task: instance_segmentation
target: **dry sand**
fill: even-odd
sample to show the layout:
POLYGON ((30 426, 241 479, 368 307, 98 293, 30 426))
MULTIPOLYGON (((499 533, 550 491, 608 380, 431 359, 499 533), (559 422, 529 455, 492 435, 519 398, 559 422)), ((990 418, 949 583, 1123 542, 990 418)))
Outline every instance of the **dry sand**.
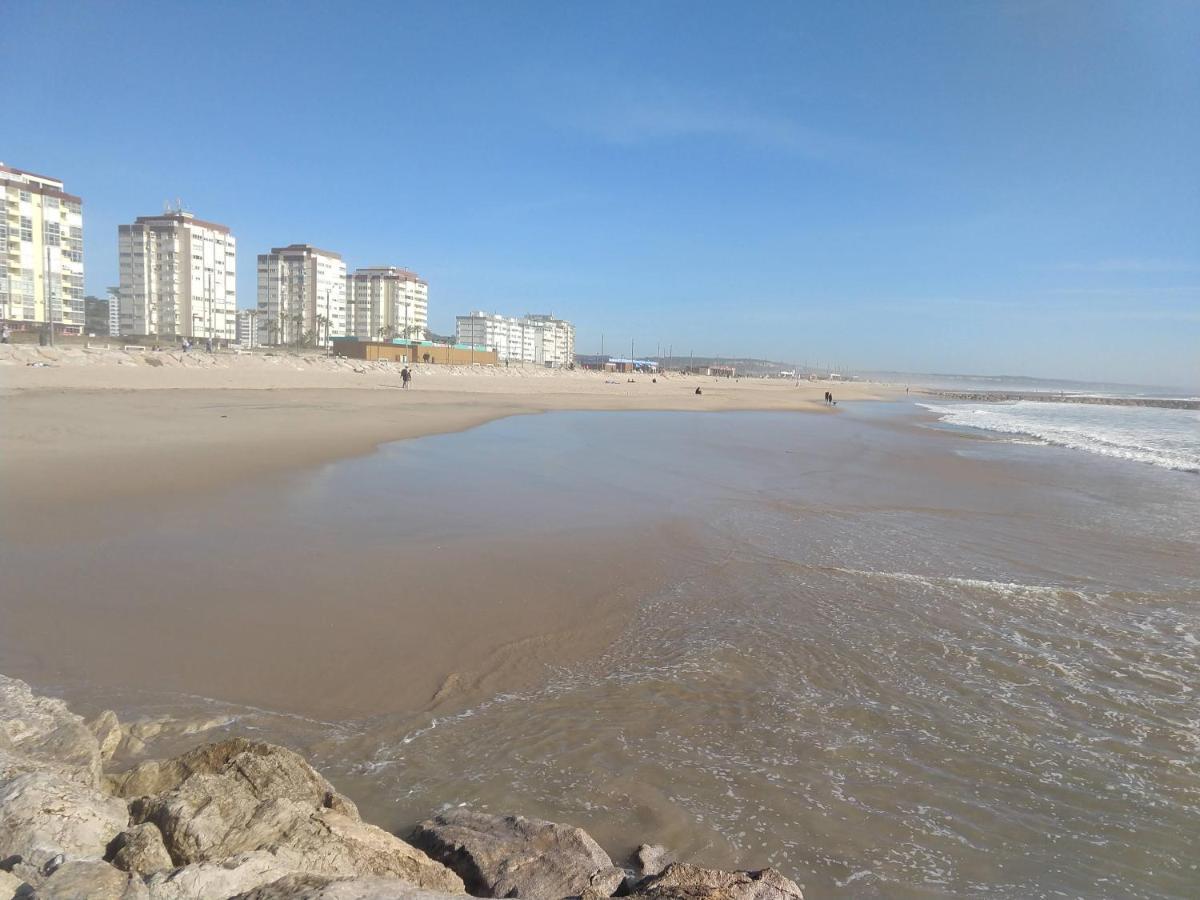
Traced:
POLYGON ((3 501, 19 507, 32 499, 41 510, 53 504, 210 488, 230 481, 365 453, 384 442, 465 429, 505 416, 559 410, 785 410, 829 412, 821 398, 829 388, 841 399, 874 399, 896 395, 896 389, 878 385, 751 379, 736 380, 674 375, 656 376, 493 367, 416 366, 412 389, 400 389, 399 365, 292 355, 141 353, 5 345, 0 347, 0 457, 3 461, 3 501))
MULTIPOLYGON (((493 368, 415 367, 414 388, 400 389, 399 366, 292 356, 121 353, 3 346, 0 350, 0 449, 3 515, 0 520, 8 567, 0 609, 0 670, 36 683, 108 685, 115 690, 153 687, 316 716, 339 718, 453 705, 537 679, 546 665, 592 657, 617 637, 635 603, 663 574, 659 559, 686 537, 686 527, 666 520, 648 529, 464 540, 441 548, 435 564, 425 548, 368 548, 345 566, 351 578, 318 559, 310 567, 269 559, 232 566, 242 575, 214 580, 203 549, 170 567, 129 565, 111 572, 102 538, 136 536, 138 527, 173 528, 175 511, 234 496, 238 482, 291 477, 306 467, 370 452, 383 442, 466 429, 500 417, 556 410, 827 410, 821 400, 827 384, 636 375, 493 368)), ((831 389, 845 399, 888 396, 879 386, 837 385, 831 389)))

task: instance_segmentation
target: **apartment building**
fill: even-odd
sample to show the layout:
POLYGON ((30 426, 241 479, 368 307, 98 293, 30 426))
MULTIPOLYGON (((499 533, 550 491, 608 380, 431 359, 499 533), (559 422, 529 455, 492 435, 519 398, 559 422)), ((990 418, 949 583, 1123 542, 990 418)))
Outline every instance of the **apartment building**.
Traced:
POLYGON ((108 334, 111 336, 118 336, 121 334, 120 325, 120 312, 119 287, 111 286, 106 289, 108 304, 108 334))
POLYGON ((106 336, 110 334, 110 301, 108 297, 102 298, 89 295, 85 297, 85 332, 90 335, 101 336, 106 336))
POLYGON ((157 216, 138 217, 133 224, 118 227, 120 262, 120 330, 122 334, 174 338, 183 337, 232 341, 236 336, 236 240, 227 226, 195 218, 191 213, 176 208, 157 216))
POLYGON ((82 201, 79 197, 65 193, 63 181, 13 168, 0 163, 0 320, 14 329, 34 329, 52 324, 58 333, 80 334, 85 326, 82 201))
POLYGON ((237 311, 237 341, 243 348, 252 348, 261 346, 260 335, 260 327, 261 315, 257 309, 242 309, 237 311))
POLYGON ((347 278, 347 302, 350 320, 347 334, 362 340, 373 340, 398 338, 423 339, 428 327, 428 286, 426 281, 413 272, 398 267, 368 267, 359 269, 347 278))
POLYGON ((546 314, 530 315, 520 318, 489 313, 479 310, 456 318, 456 339, 460 343, 496 349, 499 360, 507 362, 517 362, 556 367, 566 367, 574 362, 574 327, 568 322, 546 314))
POLYGON ((309 345, 329 346, 332 338, 347 334, 347 289, 346 266, 339 253, 319 249, 307 244, 293 244, 258 255, 258 308, 263 343, 273 345, 309 345))

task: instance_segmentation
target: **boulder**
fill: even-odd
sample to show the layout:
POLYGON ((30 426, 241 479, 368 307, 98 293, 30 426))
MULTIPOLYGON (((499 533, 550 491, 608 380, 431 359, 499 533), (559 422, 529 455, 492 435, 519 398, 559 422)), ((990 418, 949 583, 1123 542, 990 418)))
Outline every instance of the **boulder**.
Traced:
POLYGON ((150 900, 209 900, 213 898, 227 898, 275 881, 296 871, 291 865, 278 859, 274 854, 264 850, 240 855, 219 861, 196 863, 167 872, 157 873, 146 879, 150 900))
POLYGON ((102 762, 107 762, 113 757, 123 738, 123 734, 120 723, 115 713, 111 710, 105 710, 96 719, 86 724, 97 740, 102 762))
POLYGON ((657 875, 663 872, 671 863, 676 862, 675 856, 663 846, 657 845, 641 844, 635 853, 635 859, 638 875, 643 877, 657 875))
POLYGON ((50 771, 90 787, 98 786, 101 772, 101 757, 99 743, 80 717, 70 712, 63 700, 35 695, 25 682, 0 675, 0 748, 0 779, 35 771, 50 771))
POLYGON ((23 864, 40 869, 60 855, 67 860, 102 858, 110 841, 128 825, 128 812, 124 802, 79 783, 48 772, 34 772, 16 776, 0 784, 0 859, 18 857, 23 864))
POLYGON ((141 874, 147 874, 173 868, 174 864, 166 848, 160 830, 153 824, 148 822, 133 826, 117 835, 107 848, 108 858, 115 867, 123 871, 141 874))
POLYGON ((232 900, 467 900, 469 895, 439 893, 416 888, 406 883, 395 879, 373 876, 345 879, 305 874, 289 876, 238 896, 232 900))
POLYGON ((42 884, 27 895, 32 900, 148 900, 149 894, 145 884, 136 876, 120 871, 101 861, 69 861, 57 868, 42 884))
POLYGON ((585 891, 610 897, 624 881, 625 873, 613 865, 608 855, 586 832, 576 827, 516 816, 500 816, 456 809, 421 823, 411 837, 411 842, 461 875, 469 893, 483 897, 518 897, 522 900, 559 900, 582 895, 585 891))
POLYGON ((803 900, 803 893, 799 886, 774 869, 728 872, 679 863, 671 863, 661 874, 649 877, 636 885, 631 896, 644 900, 803 900))
POLYGON ((0 900, 12 900, 19 890, 25 885, 24 881, 11 873, 0 869, 0 900))
POLYGON ((213 861, 258 850, 270 850, 296 870, 335 876, 380 875, 401 878, 416 886, 439 891, 462 892, 462 882, 453 872, 382 829, 362 822, 353 803, 341 795, 296 753, 265 743, 234 739, 203 747, 163 763, 143 763, 126 774, 109 779, 112 789, 121 796, 134 797, 129 806, 133 823, 153 823, 161 832, 166 850, 176 866, 213 861))

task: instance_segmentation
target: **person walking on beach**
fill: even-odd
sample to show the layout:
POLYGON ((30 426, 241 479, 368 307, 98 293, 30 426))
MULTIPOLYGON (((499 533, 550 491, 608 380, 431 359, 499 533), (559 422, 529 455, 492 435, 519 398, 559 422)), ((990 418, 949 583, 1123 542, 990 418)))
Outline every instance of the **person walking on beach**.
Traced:
POLYGON ((402 388, 406 389, 410 387, 411 373, 407 366, 401 369, 402 388))

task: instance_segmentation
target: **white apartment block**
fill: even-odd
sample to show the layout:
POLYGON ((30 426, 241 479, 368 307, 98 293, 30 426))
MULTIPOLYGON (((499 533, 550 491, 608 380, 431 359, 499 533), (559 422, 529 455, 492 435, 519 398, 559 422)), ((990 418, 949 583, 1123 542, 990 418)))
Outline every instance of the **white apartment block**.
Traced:
POLYGON ((108 332, 110 336, 118 336, 121 334, 120 327, 120 316, 119 287, 113 287, 111 286, 106 289, 108 300, 108 332))
POLYGON ((158 216, 139 217, 134 224, 118 227, 120 262, 120 334, 233 341, 236 336, 236 241, 227 226, 197 219, 190 213, 175 209, 158 216))
POLYGON ((328 347, 332 337, 347 335, 347 290, 346 265, 339 254, 303 244, 293 244, 258 255, 258 308, 263 343, 274 345, 294 345, 309 344, 328 347))
POLYGON ((237 343, 244 348, 253 348, 261 346, 260 337, 260 321, 261 317, 259 311, 255 309, 242 309, 237 311, 237 343))
POLYGON ((53 323, 57 332, 81 334, 85 323, 81 198, 65 193, 63 181, 11 168, 0 163, 0 320, 16 329, 30 329, 53 323))
POLYGON ((347 278, 347 298, 350 322, 346 334, 362 340, 423 339, 428 327, 428 286, 426 281, 411 271, 395 267, 370 267, 358 269, 347 278))
POLYGON ((569 322, 546 315, 528 315, 522 318, 511 317, 479 311, 475 311, 467 315, 456 317, 456 340, 460 343, 486 347, 497 351, 498 358, 503 361, 529 363, 553 367, 566 367, 574 362, 574 327, 569 322))

